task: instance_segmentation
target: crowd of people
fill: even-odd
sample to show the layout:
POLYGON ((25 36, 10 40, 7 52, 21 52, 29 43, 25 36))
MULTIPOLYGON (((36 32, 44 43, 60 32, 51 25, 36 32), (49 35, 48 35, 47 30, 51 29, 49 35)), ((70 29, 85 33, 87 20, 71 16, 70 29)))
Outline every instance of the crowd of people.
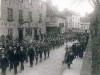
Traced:
POLYGON ((44 40, 36 41, 32 41, 31 43, 27 41, 24 40, 20 42, 18 40, 14 40, 6 41, 6 44, 3 44, 1 49, 0 52, 0 68, 2 69, 2 73, 0 74, 5 75, 6 75, 6 71, 8 67, 10 72, 13 68, 14 70, 14 74, 17 74, 18 73, 17 68, 19 65, 19 64, 21 65, 20 68, 21 66, 20 70, 23 71, 24 69, 25 61, 26 63, 28 62, 30 63, 29 67, 33 67, 33 63, 34 61, 37 66, 38 62, 42 62, 42 61, 47 59, 48 58, 49 58, 51 48, 52 49, 57 48, 63 45, 64 45, 64 39, 60 37, 56 37, 58 38, 51 38, 51 39, 49 38, 44 40))
POLYGON ((14 70, 14 74, 17 74, 18 73, 17 69, 20 65, 20 70, 23 71, 24 69, 25 63, 29 62, 30 63, 29 67, 33 67, 33 63, 34 61, 37 66, 38 62, 42 62, 42 61, 47 59, 48 57, 49 59, 50 51, 53 49, 58 48, 64 45, 65 41, 77 40, 75 39, 79 40, 80 44, 76 43, 75 45, 74 43, 72 47, 69 51, 68 47, 66 47, 65 60, 64 60, 67 64, 70 60, 70 64, 72 62, 74 58, 79 56, 80 57, 82 58, 83 56, 83 51, 85 50, 86 46, 85 44, 87 43, 87 40, 80 42, 81 41, 77 38, 69 38, 62 37, 58 37, 54 38, 50 38, 38 41, 32 41, 31 43, 28 41, 24 40, 20 41, 16 40, 10 40, 5 42, 5 44, 3 44, 1 49, 0 50, 0 63, 1 73, 2 75, 6 75, 6 71, 8 67, 10 72, 13 68, 14 70))
MULTIPOLYGON (((68 68, 70 68, 70 66, 75 58, 80 57, 82 60, 84 53, 84 52, 86 49, 89 37, 89 35, 84 35, 86 36, 80 36, 82 37, 78 36, 77 40, 79 41, 77 43, 73 43, 73 45, 69 47, 67 46, 69 45, 66 45, 65 50, 66 50, 64 58, 64 61, 61 63, 65 64, 63 63, 67 64, 68 68), (80 37, 80 38, 79 39, 79 37, 80 37)), ((73 42, 75 41, 73 40, 72 40, 73 42)))

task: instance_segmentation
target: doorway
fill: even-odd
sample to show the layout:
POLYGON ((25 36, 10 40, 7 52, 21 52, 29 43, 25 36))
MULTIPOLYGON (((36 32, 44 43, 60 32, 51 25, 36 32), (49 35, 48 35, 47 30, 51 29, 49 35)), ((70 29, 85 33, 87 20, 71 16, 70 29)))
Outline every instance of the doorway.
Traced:
POLYGON ((18 28, 19 37, 19 41, 22 41, 23 39, 23 28, 18 28))
POLYGON ((39 40, 39 36, 37 32, 38 32, 37 28, 34 28, 34 40, 39 40))

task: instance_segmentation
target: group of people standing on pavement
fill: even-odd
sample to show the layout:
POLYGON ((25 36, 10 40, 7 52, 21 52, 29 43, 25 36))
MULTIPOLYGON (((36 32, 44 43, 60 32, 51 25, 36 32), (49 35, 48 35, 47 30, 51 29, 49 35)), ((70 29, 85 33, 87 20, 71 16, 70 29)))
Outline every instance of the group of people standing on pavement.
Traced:
POLYGON ((14 70, 14 74, 17 74, 18 72, 17 67, 18 69, 19 64, 21 65, 20 68, 21 72, 22 71, 24 70, 25 62, 27 63, 28 62, 31 64, 28 66, 33 67, 33 62, 36 61, 35 65, 36 64, 38 64, 39 60, 41 63, 43 59, 44 60, 48 58, 49 58, 50 50, 56 48, 60 47, 60 46, 64 45, 64 39, 62 38, 54 38, 52 39, 47 39, 38 41, 34 41, 30 43, 29 42, 24 40, 24 41, 19 42, 18 40, 11 40, 6 42, 6 47, 4 44, 2 47, 0 51, 0 67, 2 71, 1 70, 1 75, 6 75, 6 71, 9 66, 9 70, 10 72, 13 68, 14 70))
MULTIPOLYGON (((77 37, 78 42, 76 43, 72 43, 74 44, 70 47, 67 46, 69 45, 66 45, 65 50, 66 50, 64 58, 64 60, 65 61, 61 62, 67 64, 68 68, 70 68, 70 66, 75 58, 80 57, 82 60, 84 52, 86 49, 89 37, 89 35, 85 36, 83 39, 82 37, 78 39, 77 37), (79 40, 80 39, 82 40, 79 40)), ((74 42, 74 40, 71 41, 74 42)))

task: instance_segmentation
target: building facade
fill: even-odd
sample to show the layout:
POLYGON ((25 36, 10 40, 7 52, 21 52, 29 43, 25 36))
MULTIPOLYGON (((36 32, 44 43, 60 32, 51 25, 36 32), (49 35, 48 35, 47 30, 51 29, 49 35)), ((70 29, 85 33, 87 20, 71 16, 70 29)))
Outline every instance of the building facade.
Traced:
POLYGON ((81 17, 80 21, 81 25, 81 28, 82 32, 88 32, 89 33, 90 32, 89 28, 90 30, 90 18, 88 17, 81 17))
POLYGON ((81 28, 80 21, 80 15, 74 12, 67 9, 65 9, 62 13, 62 15, 66 18, 65 25, 65 31, 66 33, 73 32, 80 32, 81 28))
POLYGON ((71 13, 69 17, 68 15, 68 29, 74 32, 79 32, 81 28, 80 21, 80 16, 79 15, 75 13, 71 13))
POLYGON ((46 16, 46 6, 45 2, 44 2, 40 0, 0 0, 1 2, 0 6, 1 4, 0 11, 1 9, 0 16, 0 22, 1 20, 0 24, 1 22, 0 27, 0 36, 5 35, 3 36, 8 36, 8 35, 13 37, 13 39, 20 39, 20 40, 29 38, 38 40, 39 39, 43 39, 43 37, 42 37, 46 32, 45 18, 46 16))
POLYGON ((60 13, 55 6, 52 5, 51 1, 49 1, 48 3, 47 1, 47 6, 46 19, 46 25, 47 35, 52 35, 57 36, 57 35, 65 33, 65 18, 63 16, 62 17, 60 13))

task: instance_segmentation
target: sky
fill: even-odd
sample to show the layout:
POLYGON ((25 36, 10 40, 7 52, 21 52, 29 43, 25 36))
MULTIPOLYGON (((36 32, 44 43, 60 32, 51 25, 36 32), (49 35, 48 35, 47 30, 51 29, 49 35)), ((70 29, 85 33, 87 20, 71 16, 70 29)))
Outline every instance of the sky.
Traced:
MULTIPOLYGON (((76 11, 75 12, 80 14, 81 16, 85 16, 86 13, 91 13, 93 11, 93 7, 91 5, 88 1, 89 0, 83 0, 85 1, 81 0, 80 1, 82 2, 76 2, 80 0, 75 0, 77 1, 73 0, 52 0, 52 4, 55 6, 58 6, 59 11, 63 11, 66 7, 67 8, 70 10, 76 11)), ((45 1, 47 0, 43 0, 45 1)))
POLYGON ((63 9, 68 8, 70 10, 76 11, 75 12, 80 14, 81 16, 85 16, 86 13, 91 13, 93 11, 93 7, 91 5, 88 1, 89 0, 83 0, 85 1, 80 0, 79 2, 75 2, 79 0, 74 1, 76 0, 52 0, 53 4, 53 5, 57 5, 60 11, 65 10, 63 9), (81 2, 80 3, 80 1, 81 1, 81 2))

